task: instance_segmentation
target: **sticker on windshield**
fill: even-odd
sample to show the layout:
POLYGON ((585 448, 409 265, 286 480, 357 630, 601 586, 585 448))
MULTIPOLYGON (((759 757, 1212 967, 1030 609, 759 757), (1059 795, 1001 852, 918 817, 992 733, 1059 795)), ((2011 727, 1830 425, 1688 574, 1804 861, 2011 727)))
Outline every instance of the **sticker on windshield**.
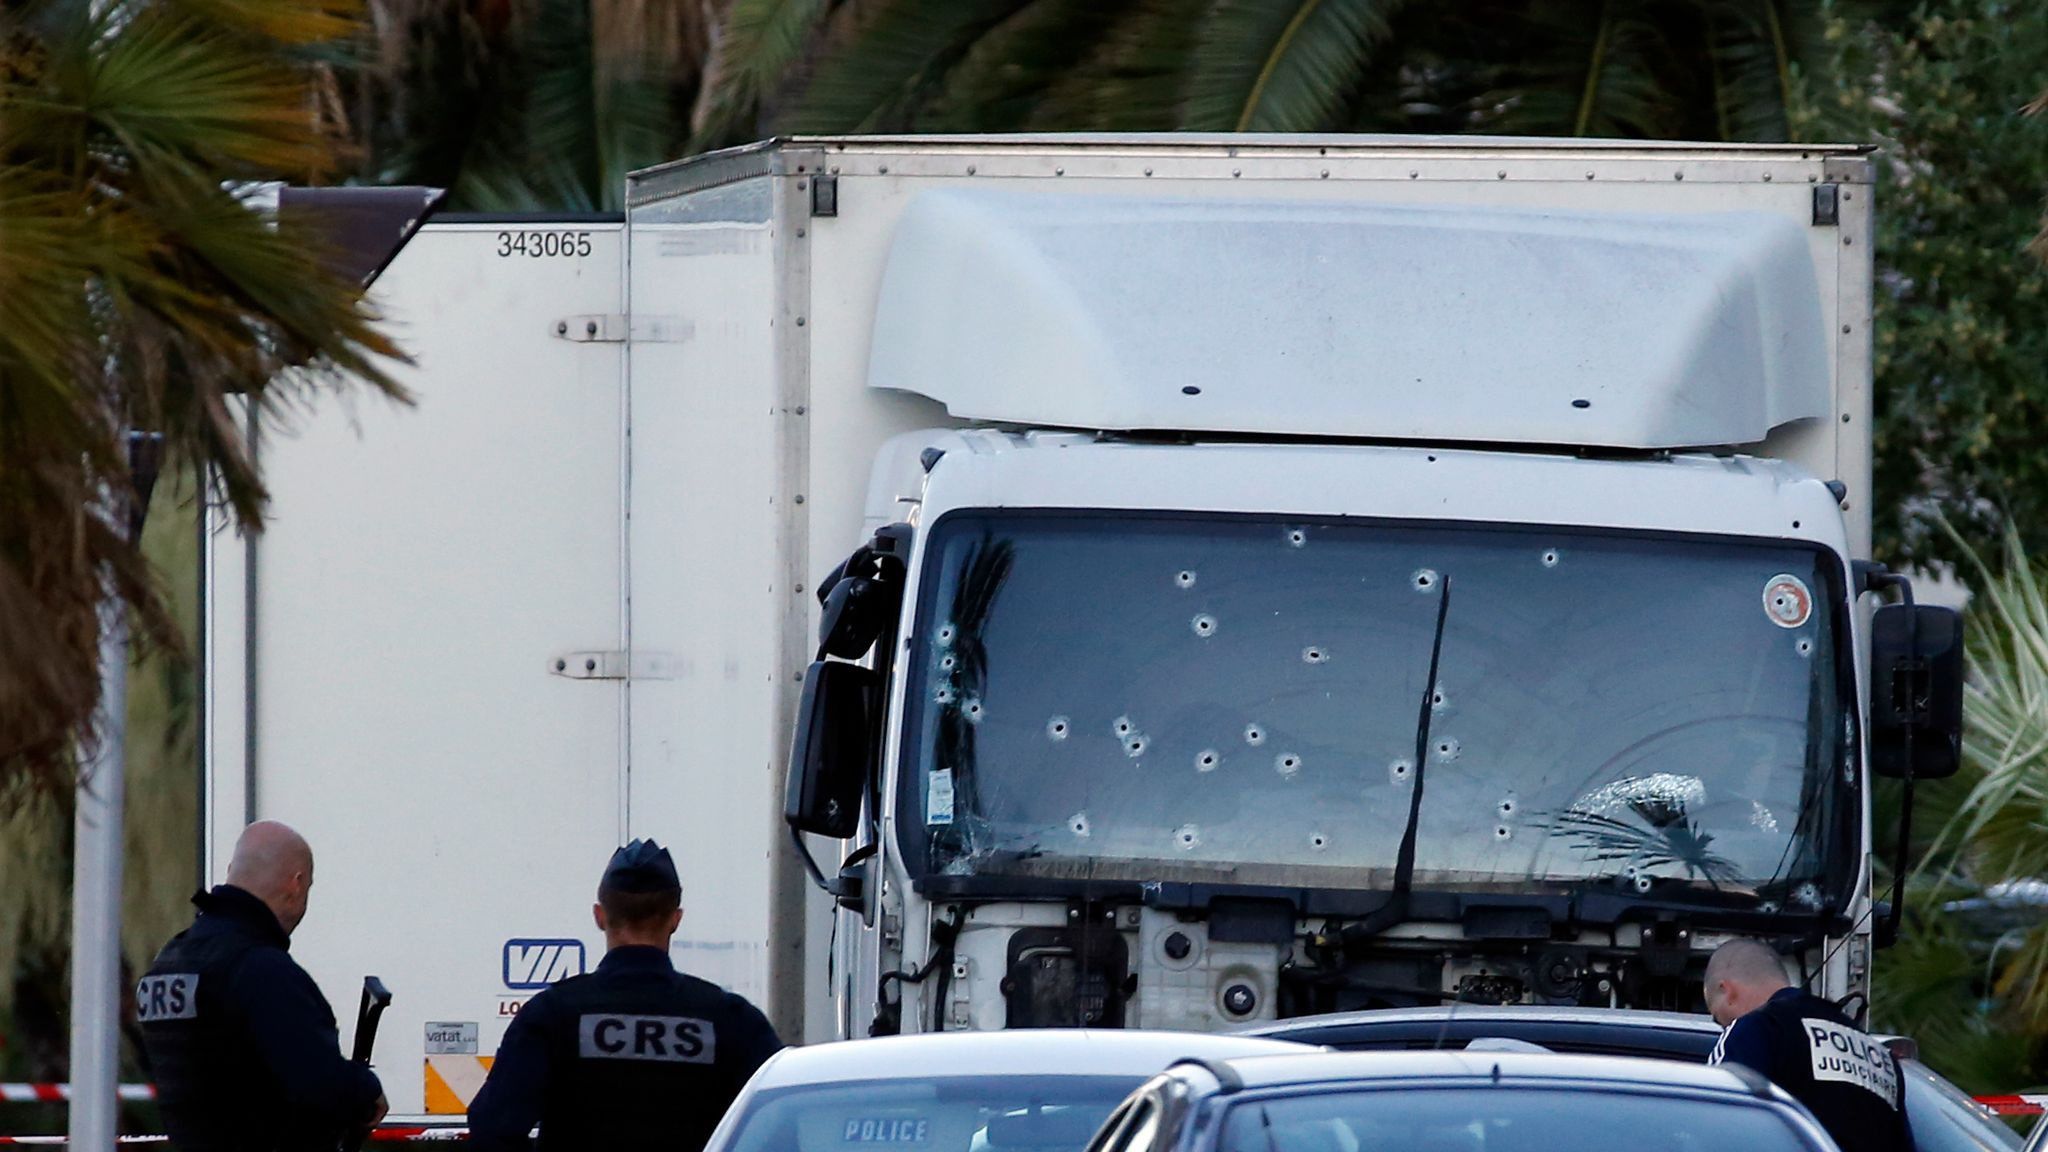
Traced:
POLYGON ((927 824, 933 826, 951 825, 954 821, 955 794, 953 772, 949 769, 936 769, 928 773, 927 808, 927 824))
POLYGON ((924 1117, 856 1117, 845 1120, 842 1132, 842 1142, 866 1144, 915 1144, 929 1142, 930 1120, 924 1117))
POLYGON ((1811 594, 1806 584, 1797 576, 1790 574, 1778 574, 1769 580, 1764 591, 1763 601, 1766 612, 1771 621, 1782 628, 1793 629, 1805 625, 1811 616, 1813 607, 1811 594))

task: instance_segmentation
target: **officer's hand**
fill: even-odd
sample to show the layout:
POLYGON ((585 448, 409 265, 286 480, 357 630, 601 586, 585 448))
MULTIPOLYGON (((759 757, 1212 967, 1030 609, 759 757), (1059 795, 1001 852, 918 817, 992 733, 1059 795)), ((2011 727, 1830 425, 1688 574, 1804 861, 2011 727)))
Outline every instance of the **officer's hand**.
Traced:
POLYGON ((388 1102, 385 1096, 380 1093, 373 1106, 373 1114, 370 1120, 372 1126, 378 1124, 388 1114, 388 1102))

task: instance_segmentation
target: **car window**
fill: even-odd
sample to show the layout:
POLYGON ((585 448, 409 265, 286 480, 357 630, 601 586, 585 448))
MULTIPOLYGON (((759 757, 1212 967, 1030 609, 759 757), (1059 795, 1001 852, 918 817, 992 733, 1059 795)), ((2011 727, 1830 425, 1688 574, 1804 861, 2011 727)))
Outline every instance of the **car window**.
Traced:
POLYGON ((2014 1152, 2022 1146, 2022 1137, 1987 1112, 1952 1084, 1918 1061, 1907 1060, 1899 1062, 1905 1074, 1907 1111, 1917 1152, 2014 1152))
POLYGON ((1144 1080, 1143 1076, 1018 1076, 942 1077, 922 1081, 882 1080, 794 1086, 760 1092, 743 1107, 724 1146, 730 1152, 875 1152, 892 1145, 906 1152, 1080 1152, 1114 1107, 1144 1080))
POLYGON ((1783 1112, 1749 1101, 1601 1091, 1576 1085, 1568 1090, 1488 1087, 1457 1089, 1355 1089, 1241 1102, 1231 1107, 1224 1128, 1222 1152, 1534 1152, 1642 1152, 1645 1148, 1665 1152, 1816 1152, 1783 1112), (1586 1124, 1588 1114, 1601 1117, 1597 1125, 1586 1124))

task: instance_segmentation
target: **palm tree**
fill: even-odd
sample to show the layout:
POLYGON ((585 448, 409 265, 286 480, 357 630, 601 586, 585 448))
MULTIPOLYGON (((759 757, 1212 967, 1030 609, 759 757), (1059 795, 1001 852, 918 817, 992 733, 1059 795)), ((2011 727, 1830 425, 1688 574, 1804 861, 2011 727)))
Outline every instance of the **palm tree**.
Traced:
POLYGON ((1450 6, 1403 0, 888 0, 734 0, 717 48, 698 146, 729 143, 771 132, 910 130, 1122 129, 1244 131, 1451 131, 1740 140, 1787 139, 1800 73, 1825 61, 1823 12, 1846 6, 1826 0, 1475 0, 1450 6))
POLYGON ((361 158, 356 175, 367 182, 421 184, 448 189, 447 208, 486 211, 594 211, 619 209, 627 172, 681 155, 690 131, 718 3, 695 0, 370 0, 371 18, 352 53, 336 61, 336 86, 361 158))
POLYGON ((96 610, 107 580, 156 644, 176 647, 179 635, 122 510, 131 503, 128 430, 152 430, 188 491, 209 490, 250 530, 258 528, 265 494, 239 412, 245 402, 257 421, 349 379, 391 397, 400 394, 379 363, 398 350, 377 331, 353 281, 320 259, 324 242, 305 225, 269 217, 247 198, 248 181, 316 179, 331 166, 332 143, 314 56, 353 28, 348 0, 49 0, 0 7, 0 316, 0 558, 0 781, 61 782, 97 699, 96 610))

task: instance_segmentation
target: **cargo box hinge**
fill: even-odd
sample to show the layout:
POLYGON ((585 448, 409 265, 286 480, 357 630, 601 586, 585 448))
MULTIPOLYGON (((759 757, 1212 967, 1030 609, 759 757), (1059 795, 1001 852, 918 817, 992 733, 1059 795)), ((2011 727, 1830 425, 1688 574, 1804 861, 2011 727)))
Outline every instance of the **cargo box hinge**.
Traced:
POLYGON ((687 340, 693 332, 693 325, 683 318, 639 315, 628 317, 622 314, 583 314, 559 318, 551 328, 555 337, 579 343, 679 343, 687 340))
POLYGON ((675 678, 675 661, 669 654, 649 651, 600 650, 562 653, 550 661, 549 670, 554 675, 581 680, 667 680, 675 678))

